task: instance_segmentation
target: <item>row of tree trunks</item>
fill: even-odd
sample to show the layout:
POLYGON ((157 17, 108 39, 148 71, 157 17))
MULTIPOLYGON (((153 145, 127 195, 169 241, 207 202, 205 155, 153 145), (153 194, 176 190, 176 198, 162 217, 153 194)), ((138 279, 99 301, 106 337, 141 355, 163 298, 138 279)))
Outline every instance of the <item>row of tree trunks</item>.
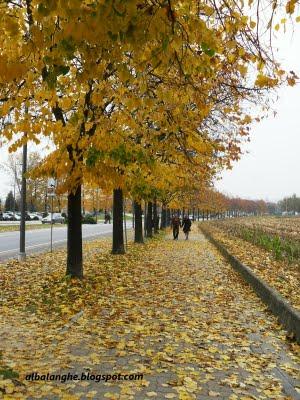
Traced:
MULTIPOLYGON (((81 185, 78 185, 76 191, 68 194, 68 212, 67 263, 67 269, 66 273, 72 277, 82 278, 83 276, 82 231, 81 217, 82 207, 82 194, 81 185)), ((113 190, 113 233, 112 254, 125 254, 124 237, 123 222, 124 202, 122 189, 118 188, 113 190)), ((156 200, 153 203, 150 200, 145 208, 146 213, 145 220, 145 231, 148 238, 153 238, 153 230, 156 235, 159 231, 159 220, 156 200)), ((141 202, 133 201, 134 215, 134 243, 144 243, 143 232, 143 223, 141 202)), ((170 225, 171 217, 171 210, 163 203, 161 217, 161 230, 170 225)))

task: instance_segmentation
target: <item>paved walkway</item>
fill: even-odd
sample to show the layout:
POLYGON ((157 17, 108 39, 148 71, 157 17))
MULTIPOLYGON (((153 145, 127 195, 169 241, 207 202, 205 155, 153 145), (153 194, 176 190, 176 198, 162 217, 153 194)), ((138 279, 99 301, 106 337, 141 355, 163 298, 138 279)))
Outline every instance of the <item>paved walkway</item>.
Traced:
POLYGON ((167 239, 143 254, 143 259, 127 271, 122 286, 105 291, 105 297, 109 299, 112 308, 101 307, 102 297, 99 293, 99 309, 91 309, 78 317, 71 327, 59 335, 49 334, 48 341, 40 352, 40 365, 30 369, 47 373, 51 365, 51 373, 94 374, 120 374, 143 373, 143 380, 137 381, 94 382, 88 381, 58 383, 48 382, 42 385, 38 382, 26 384, 28 398, 57 399, 157 399, 243 399, 300 399, 300 383, 299 346, 288 341, 274 318, 251 290, 220 256, 201 234, 193 234, 190 241, 167 239))

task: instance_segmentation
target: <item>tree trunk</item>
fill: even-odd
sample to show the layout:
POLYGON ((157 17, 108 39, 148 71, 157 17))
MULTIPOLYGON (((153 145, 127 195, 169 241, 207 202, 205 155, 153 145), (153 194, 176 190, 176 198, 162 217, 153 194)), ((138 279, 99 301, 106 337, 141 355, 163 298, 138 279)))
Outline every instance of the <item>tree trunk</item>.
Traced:
POLYGON ((157 211, 157 202, 155 198, 153 205, 153 212, 154 232, 155 234, 159 233, 159 219, 157 211))
POLYGON ((167 225, 167 212, 166 207, 163 203, 162 205, 161 222, 161 229, 165 229, 167 225))
POLYGON ((132 201, 132 228, 135 228, 135 208, 134 201, 132 201))
POLYGON ((134 215, 135 223, 134 230, 135 228, 134 242, 137 243, 144 243, 143 237, 143 233, 142 214, 142 208, 140 203, 136 201, 134 201, 134 215))
POLYGON ((67 242, 67 267, 66 274, 72 277, 76 277, 81 279, 83 276, 83 268, 82 245, 82 236, 81 213, 81 185, 78 185, 76 191, 68 194, 68 219, 67 242))
POLYGON ((118 188, 119 189, 114 189, 113 194, 113 237, 112 254, 124 254, 125 252, 124 244, 123 227, 123 193, 122 189, 118 188))
POLYGON ((147 237, 152 238, 153 236, 153 229, 152 231, 153 225, 152 202, 149 201, 148 203, 147 212, 147 237))
POLYGON ((167 208, 166 213, 166 224, 168 228, 171 224, 171 212, 169 208, 167 208))

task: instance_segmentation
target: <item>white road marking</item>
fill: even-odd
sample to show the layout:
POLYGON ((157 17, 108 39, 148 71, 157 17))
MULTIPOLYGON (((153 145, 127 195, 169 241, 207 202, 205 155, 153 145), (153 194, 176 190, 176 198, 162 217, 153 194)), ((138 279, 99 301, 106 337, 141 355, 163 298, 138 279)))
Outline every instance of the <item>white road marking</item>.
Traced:
MULTIPOLYGON (((89 235, 83 236, 83 239, 87 238, 101 235, 107 233, 111 233, 112 231, 110 230, 108 231, 106 231, 89 235)), ((26 250, 29 249, 44 246, 44 247, 49 245, 50 247, 50 243, 46 242, 48 243, 37 244, 37 245, 26 246, 26 250)), ((19 251, 19 248, 15 249, 13 249, 2 251, 0 253, 1 254, 13 252, 19 251)), ((53 244, 55 244, 65 242, 67 242, 67 239, 62 239, 64 240, 54 241, 53 244)))

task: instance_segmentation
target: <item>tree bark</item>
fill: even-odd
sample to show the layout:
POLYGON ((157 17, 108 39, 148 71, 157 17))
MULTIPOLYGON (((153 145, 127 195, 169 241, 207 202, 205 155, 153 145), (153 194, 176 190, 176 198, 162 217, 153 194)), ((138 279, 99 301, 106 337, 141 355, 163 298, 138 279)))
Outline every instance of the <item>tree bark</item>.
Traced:
POLYGON ((119 189, 114 189, 113 194, 113 235, 112 254, 124 254, 125 252, 124 244, 123 225, 123 193, 122 189, 118 188, 119 189))
POLYGON ((161 222, 161 229, 165 229, 167 225, 167 212, 166 205, 164 204, 162 204, 161 222))
POLYGON ((76 277, 81 279, 83 276, 83 268, 82 245, 82 236, 81 213, 81 185, 78 186, 74 194, 73 192, 68 194, 68 219, 67 242, 67 267, 66 274, 72 277, 76 277))
POLYGON ((134 217, 135 221, 134 232, 134 242, 137 243, 144 243, 143 237, 143 233, 142 214, 142 208, 140 203, 136 201, 134 201, 134 217))
POLYGON ((147 212, 147 237, 152 238, 153 236, 153 228, 152 230, 153 224, 153 219, 152 206, 152 202, 149 201, 148 203, 147 212))
POLYGON ((144 207, 144 237, 147 237, 147 203, 145 200, 144 207))
POLYGON ((167 207, 166 214, 166 224, 168 228, 171 224, 171 210, 168 208, 167 207))
POLYGON ((135 208, 134 201, 132 201, 132 228, 135 228, 135 208))
POLYGON ((153 205, 153 212, 154 232, 155 234, 159 233, 159 220, 157 210, 157 202, 155 198, 153 205))

